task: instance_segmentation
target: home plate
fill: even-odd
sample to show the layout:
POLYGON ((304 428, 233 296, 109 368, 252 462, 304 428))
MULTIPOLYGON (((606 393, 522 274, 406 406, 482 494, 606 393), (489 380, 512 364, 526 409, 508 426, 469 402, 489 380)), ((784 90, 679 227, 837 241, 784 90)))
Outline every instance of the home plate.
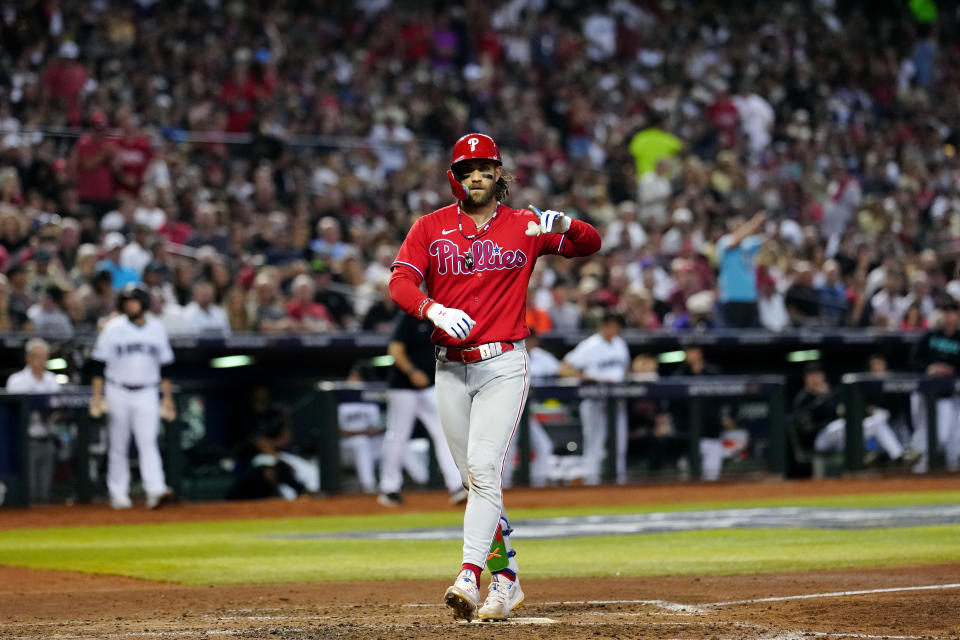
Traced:
POLYGON ((470 624, 477 624, 493 626, 507 624, 520 625, 551 624, 556 624, 559 622, 554 619, 543 617, 516 617, 501 621, 482 621, 478 619, 471 620, 470 624))

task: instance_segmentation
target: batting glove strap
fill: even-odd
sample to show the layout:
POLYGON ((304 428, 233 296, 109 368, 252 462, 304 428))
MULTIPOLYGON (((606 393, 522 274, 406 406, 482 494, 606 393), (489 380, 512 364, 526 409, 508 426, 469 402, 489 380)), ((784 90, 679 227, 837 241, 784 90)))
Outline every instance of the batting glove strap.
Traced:
POLYGON ((531 204, 531 209, 533 209, 540 219, 540 234, 547 234, 551 233, 562 234, 567 232, 571 225, 571 219, 562 212, 551 210, 542 211, 531 204))
POLYGON ((438 328, 445 332, 451 337, 462 341, 466 339, 471 331, 476 322, 463 311, 458 309, 445 307, 438 303, 434 303, 426 311, 427 318, 438 328))

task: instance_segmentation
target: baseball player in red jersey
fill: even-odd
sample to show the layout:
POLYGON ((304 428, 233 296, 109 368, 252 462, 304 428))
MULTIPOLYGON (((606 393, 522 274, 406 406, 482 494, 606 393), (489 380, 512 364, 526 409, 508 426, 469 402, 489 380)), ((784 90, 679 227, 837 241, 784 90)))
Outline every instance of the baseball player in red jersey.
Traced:
POLYGON ((469 493, 465 511, 462 569, 444 599, 459 619, 505 620, 525 599, 517 578, 517 566, 508 538, 510 531, 502 498, 501 475, 507 449, 521 417, 531 380, 524 340, 528 334, 525 313, 527 287, 537 257, 554 253, 568 258, 588 256, 600 249, 600 236, 592 226, 555 211, 519 210, 502 205, 508 189, 499 151, 492 137, 474 132, 459 139, 454 146, 448 177, 457 202, 420 218, 410 230, 393 265, 390 289, 393 300, 410 315, 431 320, 435 327, 432 336, 437 355, 436 384, 439 413, 449 447, 469 493), (480 607, 478 578, 486 565, 492 574, 487 597, 480 607), (426 296, 419 288, 425 282, 426 296))

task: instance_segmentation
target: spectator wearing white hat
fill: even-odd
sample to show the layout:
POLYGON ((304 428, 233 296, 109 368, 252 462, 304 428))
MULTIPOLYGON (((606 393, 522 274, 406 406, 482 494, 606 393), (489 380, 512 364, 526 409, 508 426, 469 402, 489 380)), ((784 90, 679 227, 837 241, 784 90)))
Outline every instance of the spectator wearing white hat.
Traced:
POLYGON ((645 173, 638 181, 638 191, 639 221, 645 225, 652 224, 660 226, 667 222, 667 203, 671 193, 671 184, 667 175, 669 168, 669 160, 663 158, 657 162, 655 171, 645 173))
POLYGON ((113 288, 118 290, 129 283, 140 282, 140 276, 135 270, 121 265, 121 254, 123 247, 127 244, 123 234, 113 231, 105 235, 103 243, 104 258, 97 265, 98 270, 102 269, 110 272, 113 282, 113 288))
POLYGON ((74 266, 69 273, 68 278, 72 289, 76 289, 83 285, 91 281, 95 273, 98 259, 97 248, 94 244, 88 243, 83 243, 77 250, 74 266))
POLYGON ((691 329, 700 330, 712 328, 716 326, 714 314, 716 299, 715 295, 712 291, 704 290, 689 296, 686 303, 686 311, 675 319, 672 326, 676 329, 691 329))
POLYGON ((637 204, 629 199, 619 203, 617 207, 617 218, 607 226, 603 241, 604 249, 610 251, 615 249, 636 250, 641 248, 646 244, 647 235, 642 226, 637 220, 637 204))
POLYGON ((678 207, 672 213, 670 219, 671 226, 663 235, 660 245, 660 249, 663 254, 674 256, 681 255, 688 256, 695 253, 700 253, 704 246, 704 239, 702 231, 695 224, 695 217, 692 211, 686 207, 678 207))

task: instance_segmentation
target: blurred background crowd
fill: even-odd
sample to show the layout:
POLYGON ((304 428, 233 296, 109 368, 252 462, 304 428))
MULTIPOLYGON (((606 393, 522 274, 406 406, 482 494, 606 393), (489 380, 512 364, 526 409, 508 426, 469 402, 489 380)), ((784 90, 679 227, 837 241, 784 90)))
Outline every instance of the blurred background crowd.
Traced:
POLYGON ((735 324, 778 331, 799 326, 924 329, 936 321, 938 298, 960 297, 956 255, 960 233, 960 48, 954 36, 959 15, 925 2, 779 2, 752 2, 513 0, 508 2, 414 3, 375 0, 298 2, 46 0, 0 4, 0 331, 27 331, 55 339, 93 330, 114 307, 114 291, 139 280, 151 287, 153 309, 173 335, 260 332, 390 331, 396 312, 385 286, 401 239, 416 217, 452 202, 445 176, 451 143, 466 131, 485 131, 497 140, 514 180, 507 204, 556 208, 597 225, 605 239, 601 253, 585 261, 541 261, 529 297, 529 323, 542 332, 596 328, 606 310, 621 312, 630 328, 693 330, 730 324, 724 303, 756 305, 756 316, 737 314, 735 324), (753 239, 731 264, 722 257, 731 235, 753 239))

